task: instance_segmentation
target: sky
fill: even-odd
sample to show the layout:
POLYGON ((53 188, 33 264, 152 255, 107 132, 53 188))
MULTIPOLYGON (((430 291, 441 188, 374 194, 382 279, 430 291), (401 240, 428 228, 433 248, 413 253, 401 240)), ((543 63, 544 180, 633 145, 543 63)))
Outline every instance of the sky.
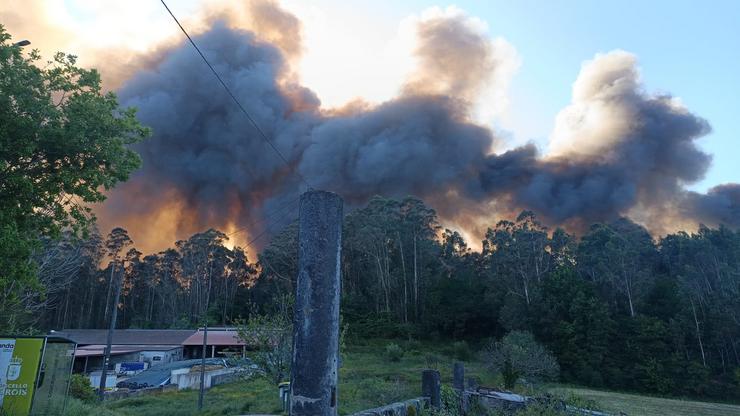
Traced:
MULTIPOLYGON (((412 64, 411 22, 433 9, 457 8, 478 20, 490 36, 511 47, 512 64, 502 78, 499 88, 480 103, 480 121, 495 128, 507 141, 502 147, 509 148, 531 141, 546 152, 557 113, 571 102, 571 86, 584 62, 596 54, 622 49, 637 55, 644 83, 649 92, 668 93, 679 98, 690 111, 708 120, 714 131, 700 140, 701 147, 713 156, 713 164, 703 180, 688 187, 699 192, 721 183, 740 182, 740 168, 735 164, 740 123, 740 2, 727 0, 704 2, 679 0, 663 1, 610 1, 562 0, 558 2, 526 0, 513 2, 496 0, 443 3, 422 0, 384 1, 332 0, 284 0, 279 3, 303 22, 304 52, 297 66, 302 83, 316 92, 325 107, 339 106, 356 98, 378 103, 395 96, 412 64)), ((92 61, 106 49, 121 48, 144 52, 181 35, 158 0, 107 1, 95 0, 7 0, 0 4, 0 19, 17 38, 28 38, 44 52, 57 48, 80 55, 83 63, 92 61)), ((207 6, 226 1, 170 0, 169 6, 188 25, 198 30, 194 17, 207 6)))
MULTIPOLYGON (((514 1, 488 0, 484 1, 458 1, 453 4, 485 22, 492 37, 502 37, 514 46, 522 62, 512 79, 507 113, 493 121, 497 127, 510 132, 511 145, 532 141, 545 150, 557 113, 570 102, 572 85, 583 61, 591 58, 597 53, 621 48, 637 55, 645 84, 650 91, 669 93, 680 98, 691 111, 709 121, 714 131, 700 140, 701 147, 715 158, 704 180, 690 187, 701 192, 716 184, 740 181, 740 168, 736 163, 740 138, 740 2, 727 0, 704 2, 679 0, 663 1, 593 1, 586 0, 538 1, 530 0, 514 1)), ((365 40, 377 50, 378 38, 391 42, 399 21, 428 8, 445 4, 419 0, 395 2, 341 1, 319 0, 311 3, 338 21, 336 25, 356 34, 362 40, 377 27, 377 32, 365 40)))

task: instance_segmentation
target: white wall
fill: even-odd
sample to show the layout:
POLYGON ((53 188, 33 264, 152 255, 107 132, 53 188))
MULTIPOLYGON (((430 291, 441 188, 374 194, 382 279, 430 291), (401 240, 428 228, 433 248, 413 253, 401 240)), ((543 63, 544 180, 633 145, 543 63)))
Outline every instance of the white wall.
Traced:
POLYGON ((152 367, 161 364, 163 364, 181 360, 182 358, 182 347, 167 351, 141 351, 139 355, 139 361, 147 362, 152 367))
MULTIPOLYGON (((200 377, 201 373, 199 371, 191 372, 189 368, 184 369, 172 370, 170 383, 178 385, 178 390, 187 389, 193 389, 200 388, 200 377)), ((205 388, 211 388, 211 378, 216 375, 229 374, 235 372, 235 368, 225 368, 221 369, 208 371, 205 374, 204 384, 205 388)))

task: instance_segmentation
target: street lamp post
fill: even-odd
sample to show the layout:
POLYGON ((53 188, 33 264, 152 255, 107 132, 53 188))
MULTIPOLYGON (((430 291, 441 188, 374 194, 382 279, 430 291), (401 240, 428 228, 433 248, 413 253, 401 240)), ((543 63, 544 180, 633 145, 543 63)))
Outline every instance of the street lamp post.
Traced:
POLYGON ((18 47, 23 47, 27 46, 31 44, 31 42, 27 40, 21 40, 21 41, 14 43, 13 46, 18 47))

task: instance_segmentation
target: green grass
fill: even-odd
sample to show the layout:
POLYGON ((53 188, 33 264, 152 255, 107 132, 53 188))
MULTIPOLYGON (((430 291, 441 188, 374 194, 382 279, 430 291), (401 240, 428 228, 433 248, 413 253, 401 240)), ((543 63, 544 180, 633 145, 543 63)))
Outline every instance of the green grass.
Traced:
POLYGON ((561 395, 572 394, 598 402, 604 411, 618 414, 619 410, 631 416, 662 416, 666 415, 677 416, 740 416, 740 406, 734 405, 654 397, 595 390, 575 387, 552 387, 547 390, 554 394, 561 395))
MULTIPOLYGON (((442 349, 437 345, 415 342, 397 342, 405 351, 400 361, 392 362, 384 355, 385 347, 390 341, 378 340, 362 345, 354 345, 344 354, 338 390, 339 414, 344 415, 402 400, 419 397, 421 389, 420 381, 422 369, 433 367, 440 370, 443 384, 451 384, 454 351, 450 348, 442 349)), ((204 412, 197 412, 198 391, 171 392, 120 400, 107 403, 102 407, 95 405, 88 405, 73 400, 68 407, 66 416, 189 416, 263 414, 280 414, 280 406, 276 387, 262 377, 215 387, 206 392, 204 412)), ((574 395, 597 402, 603 410, 616 413, 621 410, 630 415, 721 416, 740 415, 740 406, 666 399, 554 385, 546 389, 552 393, 563 396, 574 395)), ((478 361, 466 361, 466 377, 476 377, 482 385, 494 386, 500 384, 478 361)))

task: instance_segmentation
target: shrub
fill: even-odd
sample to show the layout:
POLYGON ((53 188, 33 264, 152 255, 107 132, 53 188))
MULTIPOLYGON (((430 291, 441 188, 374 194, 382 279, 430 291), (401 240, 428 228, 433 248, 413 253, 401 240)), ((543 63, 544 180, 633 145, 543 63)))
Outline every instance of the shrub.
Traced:
POLYGON ((386 356, 388 360, 392 362, 396 362, 400 361, 404 354, 403 349, 398 345, 394 343, 390 343, 392 344, 387 345, 385 349, 386 356))
POLYGON ((96 398, 95 391, 91 385, 89 378, 81 374, 73 374, 70 381, 69 394, 73 397, 78 399, 86 403, 90 403, 94 402, 96 398))
POLYGON ((236 320, 238 337, 246 343, 255 347, 255 351, 251 353, 250 357, 254 362, 275 385, 289 377, 292 356, 293 332, 292 322, 293 316, 293 300, 291 296, 279 296, 274 300, 275 308, 274 312, 262 315, 253 310, 251 315, 247 321, 236 320))
POLYGON ((554 356, 544 347, 537 342, 531 333, 524 331, 511 331, 499 342, 494 342, 489 345, 484 354, 485 361, 491 370, 499 373, 503 376, 505 388, 511 389, 521 377, 526 377, 529 381, 556 377, 559 372, 559 366, 554 356))
POLYGON ((463 361, 470 361, 473 355, 471 350, 469 346, 466 341, 459 341, 453 343, 453 352, 456 359, 463 361))
POLYGON ((582 409, 594 411, 601 411, 603 410, 600 404, 594 400, 581 397, 572 393, 570 393, 564 398, 564 402, 569 405, 577 408, 582 409))

